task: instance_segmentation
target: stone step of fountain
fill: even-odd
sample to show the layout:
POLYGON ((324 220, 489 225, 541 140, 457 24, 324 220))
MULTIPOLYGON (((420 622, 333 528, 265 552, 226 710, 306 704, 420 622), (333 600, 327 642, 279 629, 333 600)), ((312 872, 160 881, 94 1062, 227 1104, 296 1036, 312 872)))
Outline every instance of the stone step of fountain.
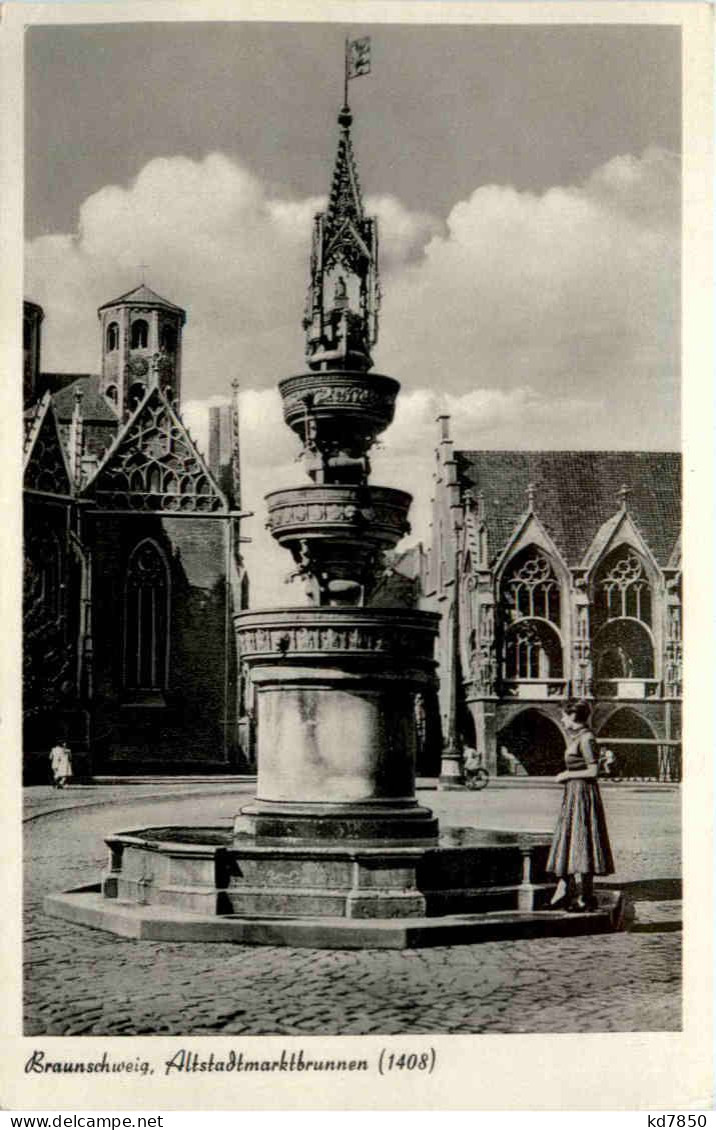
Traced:
POLYGON ((62 894, 47 896, 44 904, 46 912, 78 924, 109 931, 120 936, 159 941, 233 942, 238 944, 337 949, 406 949, 547 936, 565 936, 610 932, 623 927, 624 902, 621 892, 600 891, 598 910, 582 913, 555 912, 547 910, 506 910, 475 914, 456 914, 434 918, 387 919, 231 917, 196 914, 161 905, 140 905, 131 902, 104 899, 97 884, 62 894))

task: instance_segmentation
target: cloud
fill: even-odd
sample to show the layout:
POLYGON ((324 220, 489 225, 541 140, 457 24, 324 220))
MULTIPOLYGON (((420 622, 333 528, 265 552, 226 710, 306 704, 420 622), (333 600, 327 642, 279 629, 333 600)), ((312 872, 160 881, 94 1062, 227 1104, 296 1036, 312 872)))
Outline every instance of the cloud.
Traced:
MULTIPOLYGON (((380 217, 383 300, 377 367, 403 383, 396 419, 373 458, 374 481, 415 490, 414 537, 426 538, 437 412, 449 411, 457 448, 674 448, 679 442, 679 161, 670 153, 651 148, 641 155, 618 155, 578 185, 556 186, 541 194, 516 192, 511 186, 481 185, 443 219, 407 210, 395 196, 368 198, 367 209, 380 217)), ((273 599, 278 587, 284 603, 301 603, 301 591, 276 583, 292 566, 263 530, 263 493, 306 480, 293 438, 283 423, 275 383, 303 366, 302 316, 313 214, 325 204, 320 198, 293 199, 270 192, 253 171, 217 152, 198 161, 171 156, 150 161, 130 185, 105 187, 82 203, 76 232, 44 236, 27 243, 27 293, 45 306, 43 368, 85 372, 99 365, 98 305, 138 284, 140 263, 145 263, 147 284, 188 310, 183 367, 184 412, 198 436, 209 398, 225 395, 233 377, 241 382, 245 504, 258 515, 246 524, 256 600, 273 599)))
MULTIPOLYGON (((411 388, 434 387, 456 396, 470 389, 532 388, 559 396, 589 395, 609 388, 611 404, 637 424, 646 409, 674 445, 678 436, 679 294, 679 161, 665 150, 648 149, 642 156, 620 155, 599 168, 581 185, 552 188, 539 196, 496 185, 482 186, 454 206, 445 221, 406 209, 394 196, 369 198, 367 207, 380 217, 384 299, 376 364, 411 388)), ((28 293, 46 306, 45 361, 48 368, 85 370, 98 362, 97 306, 136 284, 142 262, 150 285, 189 310, 184 340, 184 390, 189 397, 223 393, 234 376, 250 387, 264 388, 303 365, 302 309, 306 288, 312 215, 325 203, 319 198, 296 200, 272 196, 253 172, 218 152, 198 161, 176 156, 151 160, 129 186, 107 186, 82 203, 77 232, 40 237, 27 245, 28 293)), ((594 422, 608 435, 611 421, 594 422)))
MULTIPOLYGON (((527 386, 558 397, 609 393, 608 401, 637 424, 645 409, 651 415, 656 441, 665 428, 673 445, 678 439, 679 333, 679 166, 675 156, 651 149, 640 158, 619 156, 595 172, 582 186, 556 187, 539 196, 507 187, 483 186, 451 210, 445 231, 429 241, 422 261, 405 269, 385 295, 381 364, 406 381, 455 393, 474 387, 508 389, 527 386)), ((611 430, 611 416, 593 421, 604 445, 611 430)))
MULTIPOLYGON (((372 483, 412 491, 411 533, 404 543, 429 542, 433 475, 438 437, 437 414, 443 411, 451 416, 450 431, 457 449, 492 449, 509 448, 526 415, 533 421, 529 441, 518 446, 534 448, 593 448, 591 419, 608 408, 605 400, 561 399, 548 398, 527 387, 508 391, 475 390, 460 396, 440 396, 428 389, 408 391, 399 396, 395 420, 372 453, 372 483)), ((278 547, 266 530, 265 494, 276 489, 307 484, 297 441, 283 423, 280 398, 277 390, 244 390, 240 392, 242 484, 242 506, 254 515, 244 521, 243 534, 252 540, 244 549, 251 580, 252 606, 301 604, 303 591, 299 582, 285 583, 293 568, 290 556, 278 547)), ((222 397, 186 402, 181 412, 199 446, 205 453, 208 446, 208 407, 229 401, 222 397)))
MULTIPOLYGON (((48 369, 84 371, 99 364, 98 306, 136 286, 144 263, 147 283, 168 299, 188 309, 188 321, 184 334, 183 387, 189 396, 225 393, 233 376, 254 387, 272 386, 280 376, 303 367, 303 304, 306 291, 313 215, 326 205, 322 198, 295 200, 271 197, 250 170, 217 152, 198 162, 184 157, 157 158, 148 163, 129 187, 107 186, 86 199, 80 208, 77 233, 43 236, 27 243, 26 292, 46 307, 44 364, 48 369)), ((383 222, 382 265, 386 277, 416 256, 439 225, 427 215, 407 211, 394 197, 384 196, 367 202, 383 222)))

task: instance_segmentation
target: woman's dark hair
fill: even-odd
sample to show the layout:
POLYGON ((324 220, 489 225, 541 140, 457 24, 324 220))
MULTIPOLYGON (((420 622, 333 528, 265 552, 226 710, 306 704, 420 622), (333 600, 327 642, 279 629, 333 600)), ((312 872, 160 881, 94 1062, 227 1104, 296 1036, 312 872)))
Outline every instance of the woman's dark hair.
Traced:
POLYGON ((563 705, 563 712, 569 715, 577 722, 584 725, 589 721, 591 710, 589 703, 582 701, 570 700, 563 705))

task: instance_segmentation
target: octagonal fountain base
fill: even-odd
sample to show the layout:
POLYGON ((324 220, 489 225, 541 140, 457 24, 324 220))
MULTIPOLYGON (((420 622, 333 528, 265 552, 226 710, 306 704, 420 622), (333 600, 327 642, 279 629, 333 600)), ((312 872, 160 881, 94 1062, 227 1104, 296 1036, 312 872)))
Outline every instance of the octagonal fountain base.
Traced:
POLYGON ((285 844, 217 828, 155 828, 108 837, 110 868, 99 884, 46 898, 47 912, 84 925, 135 938, 334 948, 410 948, 523 937, 614 931, 622 925, 623 906, 620 894, 600 892, 598 909, 585 913, 553 912, 545 908, 553 887, 543 870, 549 846, 543 836, 451 828, 431 843, 285 844))

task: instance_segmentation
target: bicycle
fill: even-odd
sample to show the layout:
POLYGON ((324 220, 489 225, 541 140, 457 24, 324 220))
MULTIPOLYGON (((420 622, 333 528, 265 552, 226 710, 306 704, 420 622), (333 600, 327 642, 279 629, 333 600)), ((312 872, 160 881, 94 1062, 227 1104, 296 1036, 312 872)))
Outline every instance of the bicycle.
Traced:
POLYGON ((490 775, 487 769, 482 766, 473 769, 465 768, 465 779, 466 787, 473 791, 480 791, 487 787, 490 775))

